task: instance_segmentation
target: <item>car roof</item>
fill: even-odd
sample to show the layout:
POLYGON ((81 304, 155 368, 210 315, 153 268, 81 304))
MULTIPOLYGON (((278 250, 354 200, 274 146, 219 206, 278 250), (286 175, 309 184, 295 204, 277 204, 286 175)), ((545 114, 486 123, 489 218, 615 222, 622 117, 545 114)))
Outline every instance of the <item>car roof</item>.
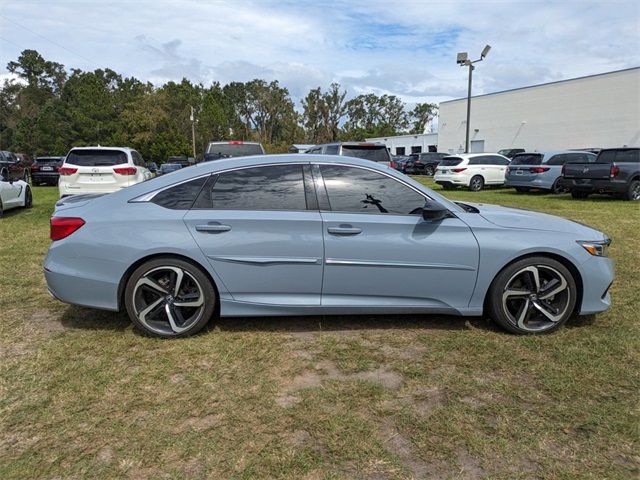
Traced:
POLYGON ((99 146, 93 146, 73 147, 69 150, 71 151, 80 150, 118 150, 124 152, 130 152, 135 150, 130 147, 105 146, 97 145, 99 146))
POLYGON ((594 153, 586 151, 576 150, 556 150, 552 151, 547 151, 525 152, 521 152, 515 155, 518 156, 530 155, 534 154, 543 155, 544 157, 548 157, 554 155, 560 154, 575 153, 584 153, 588 154, 595 155, 594 153))
POLYGON ((472 153, 450 154, 446 156, 448 157, 456 157, 464 159, 468 159, 481 156, 492 155, 498 156, 507 158, 502 155, 494 152, 487 152, 483 153, 472 153))

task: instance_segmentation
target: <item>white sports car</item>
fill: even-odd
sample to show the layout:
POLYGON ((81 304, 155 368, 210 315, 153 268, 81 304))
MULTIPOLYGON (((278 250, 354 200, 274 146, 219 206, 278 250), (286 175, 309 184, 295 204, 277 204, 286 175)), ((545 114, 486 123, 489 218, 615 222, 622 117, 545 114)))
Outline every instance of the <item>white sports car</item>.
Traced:
POLYGON ((4 211, 12 208, 21 207, 31 207, 32 203, 32 194, 30 185, 26 182, 22 180, 19 180, 11 182, 0 176, 0 216, 2 216, 4 211))

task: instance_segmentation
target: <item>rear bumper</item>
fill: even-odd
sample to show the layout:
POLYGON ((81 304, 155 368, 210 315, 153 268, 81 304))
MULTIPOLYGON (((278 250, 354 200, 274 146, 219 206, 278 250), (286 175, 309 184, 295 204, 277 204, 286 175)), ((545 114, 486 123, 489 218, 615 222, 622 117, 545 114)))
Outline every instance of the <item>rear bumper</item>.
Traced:
POLYGON ((549 181, 542 179, 538 179, 526 180, 515 178, 507 177, 505 180, 505 187, 523 187, 541 189, 552 189, 552 183, 549 183, 549 181))
POLYGON ((628 187, 626 182, 616 182, 606 179, 568 179, 564 178, 563 181, 566 187, 573 191, 587 192, 620 193, 625 193, 628 187))

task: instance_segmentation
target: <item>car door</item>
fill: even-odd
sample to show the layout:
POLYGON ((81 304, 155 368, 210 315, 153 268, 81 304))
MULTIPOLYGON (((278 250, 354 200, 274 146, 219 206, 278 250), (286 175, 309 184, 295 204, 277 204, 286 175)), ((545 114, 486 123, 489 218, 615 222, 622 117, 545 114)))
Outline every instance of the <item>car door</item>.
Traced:
POLYGON ((492 165, 493 171, 494 180, 496 184, 504 184, 505 180, 506 169, 509 163, 508 159, 498 155, 489 155, 488 158, 489 158, 488 162, 492 165))
POLYGON ((454 216, 433 222, 424 220, 419 212, 425 203, 425 196, 412 187, 387 174, 363 167, 328 164, 317 164, 313 168, 323 222, 325 251, 325 266, 322 290, 322 304, 329 306, 421 306, 433 311, 445 310, 450 307, 463 308, 467 306, 474 288, 477 273, 479 249, 475 238, 467 225, 454 216))
POLYGON ((20 196, 22 188, 18 184, 8 180, 4 177, 0 177, 0 198, 5 209, 11 208, 20 204, 20 196))
POLYGON ((293 163, 239 168, 214 175, 204 188, 193 207, 184 218, 186 225, 234 300, 253 303, 272 304, 320 305, 323 250, 322 221, 317 206, 309 164, 293 163))

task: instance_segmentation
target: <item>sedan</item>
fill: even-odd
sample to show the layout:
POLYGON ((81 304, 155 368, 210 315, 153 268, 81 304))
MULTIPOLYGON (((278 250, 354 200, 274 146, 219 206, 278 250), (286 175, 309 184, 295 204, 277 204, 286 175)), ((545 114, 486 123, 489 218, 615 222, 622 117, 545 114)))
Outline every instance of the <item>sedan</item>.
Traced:
POLYGON ((573 315, 586 315, 604 311, 610 306, 609 288, 613 279, 612 263, 607 256, 608 237, 593 228, 554 216, 523 210, 451 201, 400 173, 371 161, 342 156, 290 155, 233 158, 203 163, 103 196, 72 197, 59 202, 51 220, 51 244, 43 268, 50 293, 62 302, 115 311, 126 310, 134 325, 149 336, 178 337, 196 333, 215 317, 290 315, 427 313, 475 316, 486 314, 506 330, 523 335, 554 331, 573 315))

